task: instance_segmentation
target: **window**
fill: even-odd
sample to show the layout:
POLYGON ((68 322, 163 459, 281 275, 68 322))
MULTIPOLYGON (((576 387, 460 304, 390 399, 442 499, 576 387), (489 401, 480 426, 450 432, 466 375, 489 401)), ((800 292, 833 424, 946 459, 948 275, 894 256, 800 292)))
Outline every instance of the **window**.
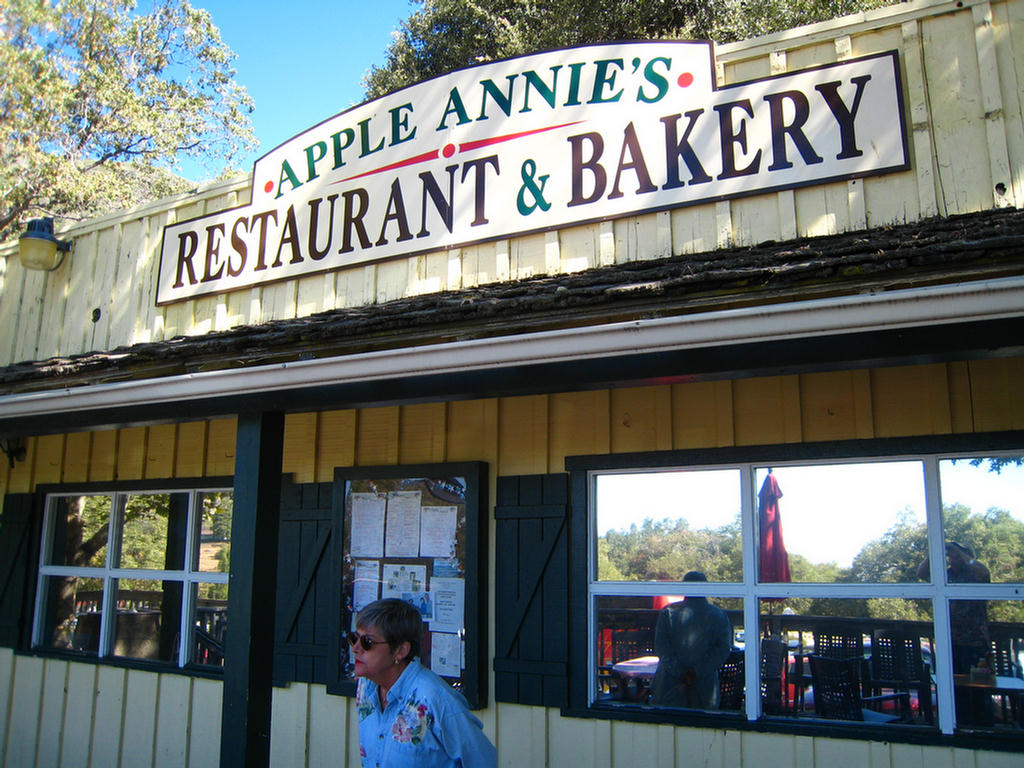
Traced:
MULTIPOLYGON (((692 464, 681 454, 644 454, 642 466, 623 467, 625 457, 590 457, 568 460, 570 469, 585 471, 588 515, 587 703, 590 708, 627 713, 675 714, 679 717, 785 718, 803 722, 876 724, 891 729, 934 731, 979 730, 1024 736, 1024 456, 1003 454, 907 455, 822 461, 792 460, 692 464), (936 573, 928 566, 933 559, 947 565, 936 573)), ((813 446, 779 450, 812 455, 813 446)))
POLYGON ((214 488, 198 490, 148 490, 49 494, 46 500, 33 638, 35 648, 65 651, 95 658, 114 658, 160 663, 168 666, 222 668, 231 542, 232 492, 214 488))

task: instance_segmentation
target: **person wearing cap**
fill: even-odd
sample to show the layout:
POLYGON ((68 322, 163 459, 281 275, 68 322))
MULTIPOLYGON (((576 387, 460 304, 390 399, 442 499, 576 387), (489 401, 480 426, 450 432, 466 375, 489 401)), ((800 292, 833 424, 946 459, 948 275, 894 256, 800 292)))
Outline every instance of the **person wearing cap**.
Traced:
MULTIPOLYGON (((951 600, 949 607, 953 668, 954 674, 969 675, 972 667, 988 665, 988 657, 991 650, 986 600, 951 600)), ((974 552, 969 546, 949 540, 945 546, 948 583, 989 583, 991 579, 989 569, 975 558, 974 552)), ((992 721, 990 698, 983 693, 958 688, 956 690, 956 709, 958 722, 965 724, 989 725, 992 721)), ((918 567, 917 577, 928 582, 931 578, 928 557, 918 567)))

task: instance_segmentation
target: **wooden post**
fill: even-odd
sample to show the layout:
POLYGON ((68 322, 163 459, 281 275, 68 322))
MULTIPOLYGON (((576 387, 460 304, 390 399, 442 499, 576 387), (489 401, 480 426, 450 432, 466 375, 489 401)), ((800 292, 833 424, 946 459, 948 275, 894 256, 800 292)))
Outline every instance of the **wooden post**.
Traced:
POLYGON ((226 636, 220 762, 222 768, 261 768, 269 766, 278 524, 280 505, 284 420, 283 412, 239 414, 236 439, 234 499, 228 605, 228 628, 226 636))

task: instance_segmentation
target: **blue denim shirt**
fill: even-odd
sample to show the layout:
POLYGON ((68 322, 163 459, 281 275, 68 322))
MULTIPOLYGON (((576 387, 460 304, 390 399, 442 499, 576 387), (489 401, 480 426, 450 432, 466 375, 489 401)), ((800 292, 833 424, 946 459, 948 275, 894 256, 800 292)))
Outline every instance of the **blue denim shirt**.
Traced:
POLYGON ((496 768, 497 751, 483 732, 481 722, 469 711, 465 699, 434 673, 414 659, 388 692, 386 708, 381 712, 377 685, 364 677, 358 681, 357 696, 361 761, 363 768, 496 768))

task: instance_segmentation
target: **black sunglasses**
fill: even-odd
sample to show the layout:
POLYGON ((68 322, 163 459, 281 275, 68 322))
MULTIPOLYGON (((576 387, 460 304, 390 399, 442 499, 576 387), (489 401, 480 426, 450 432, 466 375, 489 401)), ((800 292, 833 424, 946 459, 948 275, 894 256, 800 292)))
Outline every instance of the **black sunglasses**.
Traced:
POLYGON ((354 647, 357 643, 361 645, 364 651, 370 651, 375 645, 390 642, 385 640, 376 640, 367 635, 361 635, 354 631, 347 634, 347 639, 350 646, 354 647))

